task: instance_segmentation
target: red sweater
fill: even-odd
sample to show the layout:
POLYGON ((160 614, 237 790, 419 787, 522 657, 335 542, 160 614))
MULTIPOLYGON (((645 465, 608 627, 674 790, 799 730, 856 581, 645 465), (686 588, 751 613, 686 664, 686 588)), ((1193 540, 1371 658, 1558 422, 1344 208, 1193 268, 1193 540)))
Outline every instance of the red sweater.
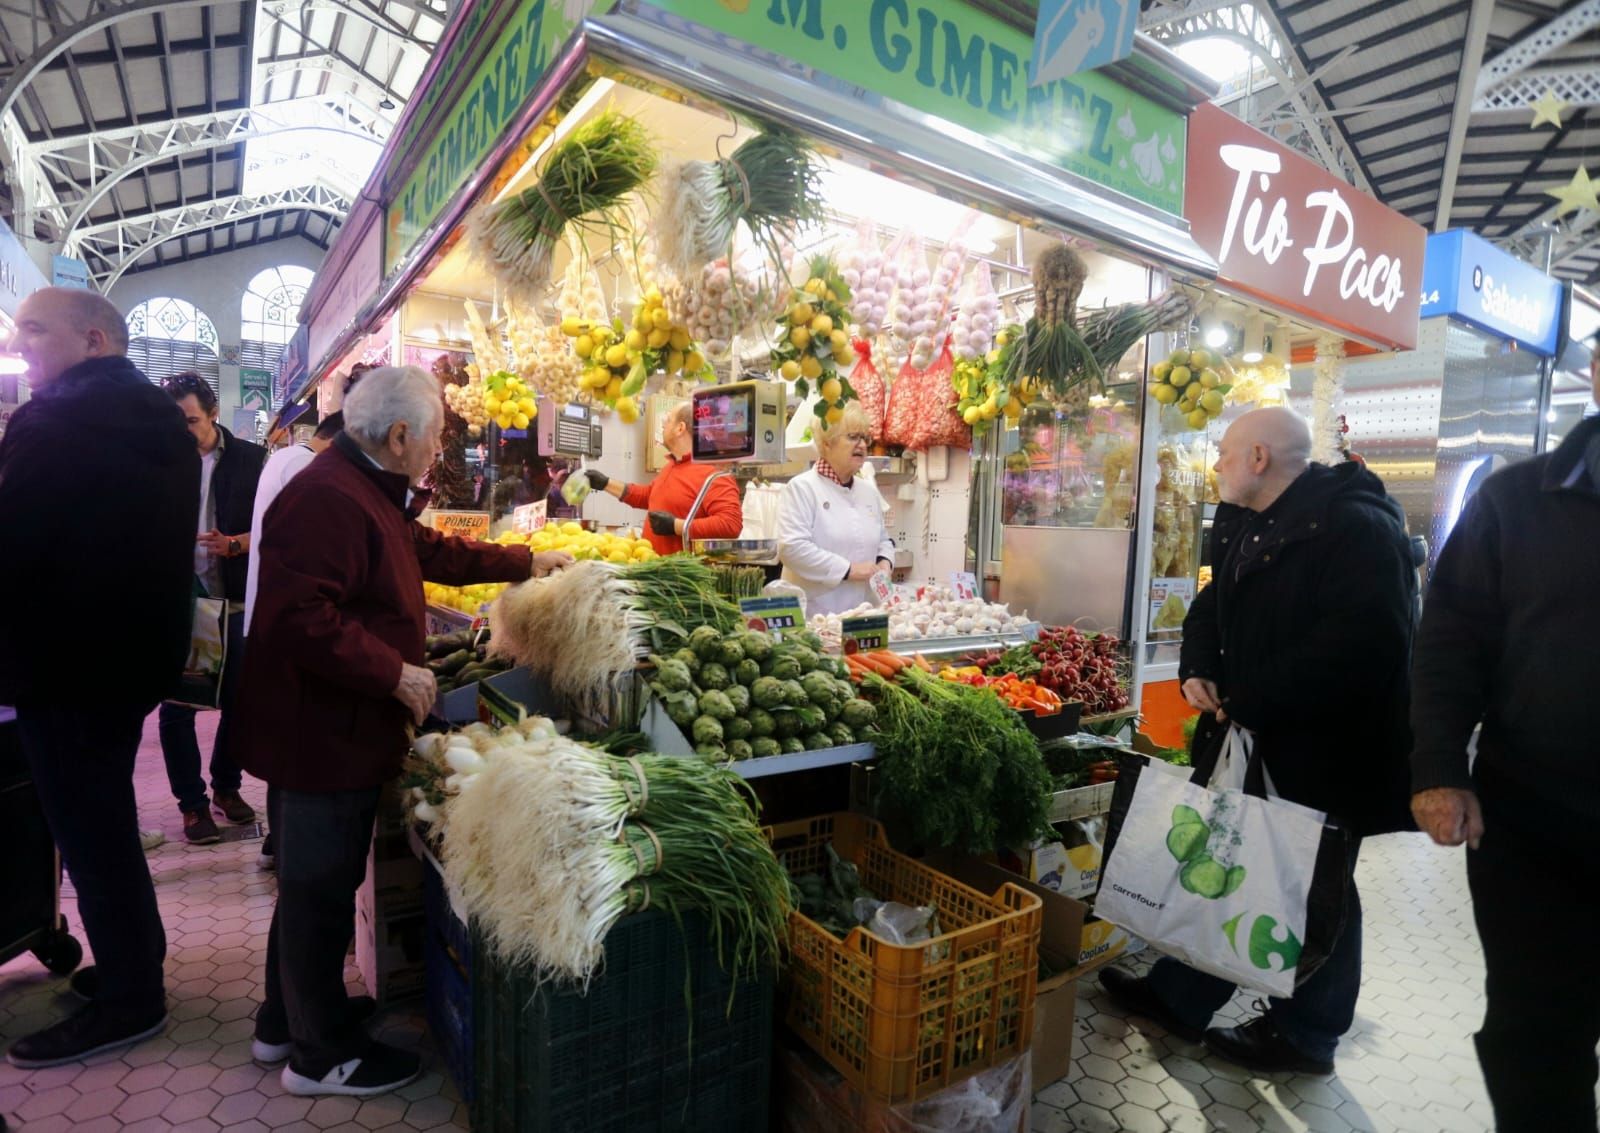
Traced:
MULTIPOLYGON (((630 484, 621 496, 622 502, 638 509, 667 512, 680 519, 686 518, 704 482, 719 470, 717 466, 673 459, 650 484, 630 484)), ((688 534, 691 540, 737 538, 743 527, 742 504, 737 486, 731 477, 724 477, 713 483, 707 492, 688 534)), ((657 536, 646 523, 644 536, 659 555, 671 554, 684 550, 683 541, 677 535, 657 536)))

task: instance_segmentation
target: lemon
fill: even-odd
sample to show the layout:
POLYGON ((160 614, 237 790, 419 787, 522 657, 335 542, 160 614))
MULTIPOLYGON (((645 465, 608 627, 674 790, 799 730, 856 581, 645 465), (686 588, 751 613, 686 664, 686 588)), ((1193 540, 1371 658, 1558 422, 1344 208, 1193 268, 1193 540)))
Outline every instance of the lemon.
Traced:
POLYGON ((498 416, 502 404, 500 400, 491 396, 485 399, 484 405, 485 411, 489 417, 493 417, 498 416))
POLYGON ((806 293, 819 297, 824 295, 827 289, 825 281, 818 278, 813 278, 808 280, 803 289, 806 293))
POLYGON ((1167 380, 1173 386, 1181 389, 1191 381, 1194 372, 1186 365, 1176 365, 1170 373, 1167 380))
POLYGON ((836 352, 834 356, 836 362, 843 367, 849 367, 853 365, 856 359, 853 352, 847 348, 841 352, 836 352))
POLYGON ((1006 417, 1010 420, 1014 421, 1019 420, 1023 412, 1023 406, 1020 399, 1013 397, 1006 404, 1003 411, 1006 417))
POLYGON ((810 322, 810 329, 814 335, 830 335, 834 328, 833 319, 826 314, 817 314, 810 322))
POLYGON ((1211 388, 1199 398, 1199 406, 1213 416, 1220 414, 1224 406, 1224 399, 1222 394, 1211 388))
POLYGON ((518 407, 522 412, 532 416, 537 414, 537 402, 531 397, 524 396, 518 400, 518 407))
POLYGON ((811 339, 811 333, 807 326, 795 326, 790 333, 790 341, 797 349, 804 350, 809 346, 811 339))
POLYGON ((667 356, 666 367, 667 372, 671 373, 680 371, 684 368, 685 357, 682 351, 674 349, 669 351, 667 356))
POLYGON ((615 402, 621 395, 623 380, 619 377, 614 377, 610 379, 605 388, 604 399, 610 402, 615 402))
POLYGON ((1210 419, 1207 413, 1202 409, 1197 409, 1186 415, 1186 420, 1191 429, 1198 430, 1203 430, 1207 425, 1210 419))
POLYGON ((1165 382, 1168 378, 1174 367, 1172 363, 1167 361, 1163 361, 1153 365, 1151 373, 1156 382, 1165 382))
POLYGON ((1187 366, 1190 360, 1190 353, 1188 350, 1174 350, 1167 360, 1172 367, 1187 366))
POLYGON ((981 412, 979 406, 974 405, 967 408, 962 414, 964 422, 969 426, 977 424, 982 418, 981 412))
POLYGON ((609 347, 605 353, 605 363, 612 368, 620 368, 626 365, 628 361, 628 348, 622 344, 617 344, 609 347))
POLYGON ((507 415, 502 414, 496 418, 496 423, 501 430, 505 430, 513 427, 513 418, 507 415))
POLYGON ((1154 385, 1151 389, 1151 396, 1158 402, 1165 405, 1170 405, 1177 402, 1180 395, 1178 390, 1170 384, 1162 383, 1154 385))
POLYGON ((816 313, 811 304, 802 301, 795 304, 789 312, 789 320, 793 326, 809 326, 816 313))
POLYGON ((697 351, 691 351, 686 355, 682 368, 689 373, 696 373, 704 369, 706 365, 706 361, 703 355, 697 351))
POLYGON ((640 331, 636 329, 629 331, 624 340, 625 345, 628 349, 636 352, 645 349, 646 341, 646 335, 640 331))
POLYGON ((802 376, 808 379, 814 379, 820 377, 823 371, 820 361, 814 356, 808 355, 801 360, 800 365, 802 376))
POLYGON ((637 414, 637 403, 633 397, 623 396, 617 399, 617 403, 615 407, 619 413, 625 414, 632 413, 637 414))
POLYGON ((801 376, 801 364, 796 360, 789 360, 782 364, 779 371, 782 378, 789 381, 793 381, 801 376))
POLYGON ((1190 352, 1189 364, 1192 369, 1202 369, 1211 365, 1213 361, 1211 353, 1204 349, 1195 349, 1190 352))
POLYGON ((646 339, 648 347, 653 350, 658 350, 666 346, 670 340, 670 332, 659 327, 650 332, 646 339))
POLYGON ((513 416, 512 421, 515 428, 520 429, 526 429, 530 423, 530 418, 525 412, 519 412, 513 416))
POLYGON ((658 307, 652 311, 652 317, 653 327, 658 330, 666 331, 670 331, 672 326, 672 321, 668 312, 664 309, 658 307))
POLYGON ((691 342, 690 336, 682 327, 671 329, 669 342, 673 350, 679 352, 685 352, 689 349, 691 342))
POLYGON ((829 402, 837 402, 842 395, 842 383, 836 378, 831 377, 823 380, 819 391, 822 398, 829 402))
POLYGON ((837 424, 842 417, 842 409, 835 407, 830 407, 825 414, 826 423, 831 426, 837 424))
POLYGON ((588 334, 584 334, 577 337, 574 343, 574 348, 577 354, 581 357, 587 357, 592 354, 594 347, 594 341, 588 334))
POLYGON ((835 355, 848 351, 850 344, 849 335, 844 330, 835 329, 828 335, 835 355))
POLYGON ((588 328, 590 324, 586 321, 575 316, 567 316, 561 323, 561 332, 568 337, 577 337, 583 334, 588 328))

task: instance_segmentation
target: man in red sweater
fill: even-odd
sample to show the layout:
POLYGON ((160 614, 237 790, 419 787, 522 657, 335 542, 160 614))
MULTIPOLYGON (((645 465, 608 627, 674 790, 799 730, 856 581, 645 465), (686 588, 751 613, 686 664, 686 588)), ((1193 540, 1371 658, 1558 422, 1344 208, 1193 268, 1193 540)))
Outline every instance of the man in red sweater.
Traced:
MULTIPOLYGON (((664 420, 662 441, 671 461, 650 484, 627 484, 592 469, 584 471, 593 488, 608 492, 629 506, 650 512, 645 536, 657 554, 671 554, 684 550, 684 521, 705 482, 718 471, 716 467, 692 461, 692 409, 687 402, 673 410, 664 420)), ((711 484, 692 523, 689 539, 736 539, 743 528, 742 503, 734 480, 724 477, 711 484)))

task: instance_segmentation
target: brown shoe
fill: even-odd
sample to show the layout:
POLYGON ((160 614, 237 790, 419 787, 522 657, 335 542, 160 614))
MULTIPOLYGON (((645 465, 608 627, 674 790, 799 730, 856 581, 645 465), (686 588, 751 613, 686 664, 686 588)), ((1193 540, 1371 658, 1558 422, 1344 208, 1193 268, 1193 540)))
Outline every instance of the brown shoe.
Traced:
POLYGON ((213 844, 221 841, 220 832, 215 822, 207 812, 185 812, 183 816, 184 836, 187 842, 194 845, 213 844))
POLYGON ((231 823, 239 825, 255 822, 256 812, 240 795, 237 791, 215 793, 212 802, 213 809, 224 815, 231 823))

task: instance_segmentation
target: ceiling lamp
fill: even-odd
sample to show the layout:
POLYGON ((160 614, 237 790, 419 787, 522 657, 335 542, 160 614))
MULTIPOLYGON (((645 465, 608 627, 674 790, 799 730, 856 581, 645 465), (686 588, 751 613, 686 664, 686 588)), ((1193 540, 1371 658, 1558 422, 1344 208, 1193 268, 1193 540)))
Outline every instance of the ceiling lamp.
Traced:
POLYGON ((1261 362, 1265 355, 1265 318, 1260 314, 1253 314, 1246 321, 1241 353, 1242 362, 1253 364, 1261 362))
POLYGON ((387 94, 378 102, 378 107, 383 110, 392 110, 396 109, 397 105, 387 94))

